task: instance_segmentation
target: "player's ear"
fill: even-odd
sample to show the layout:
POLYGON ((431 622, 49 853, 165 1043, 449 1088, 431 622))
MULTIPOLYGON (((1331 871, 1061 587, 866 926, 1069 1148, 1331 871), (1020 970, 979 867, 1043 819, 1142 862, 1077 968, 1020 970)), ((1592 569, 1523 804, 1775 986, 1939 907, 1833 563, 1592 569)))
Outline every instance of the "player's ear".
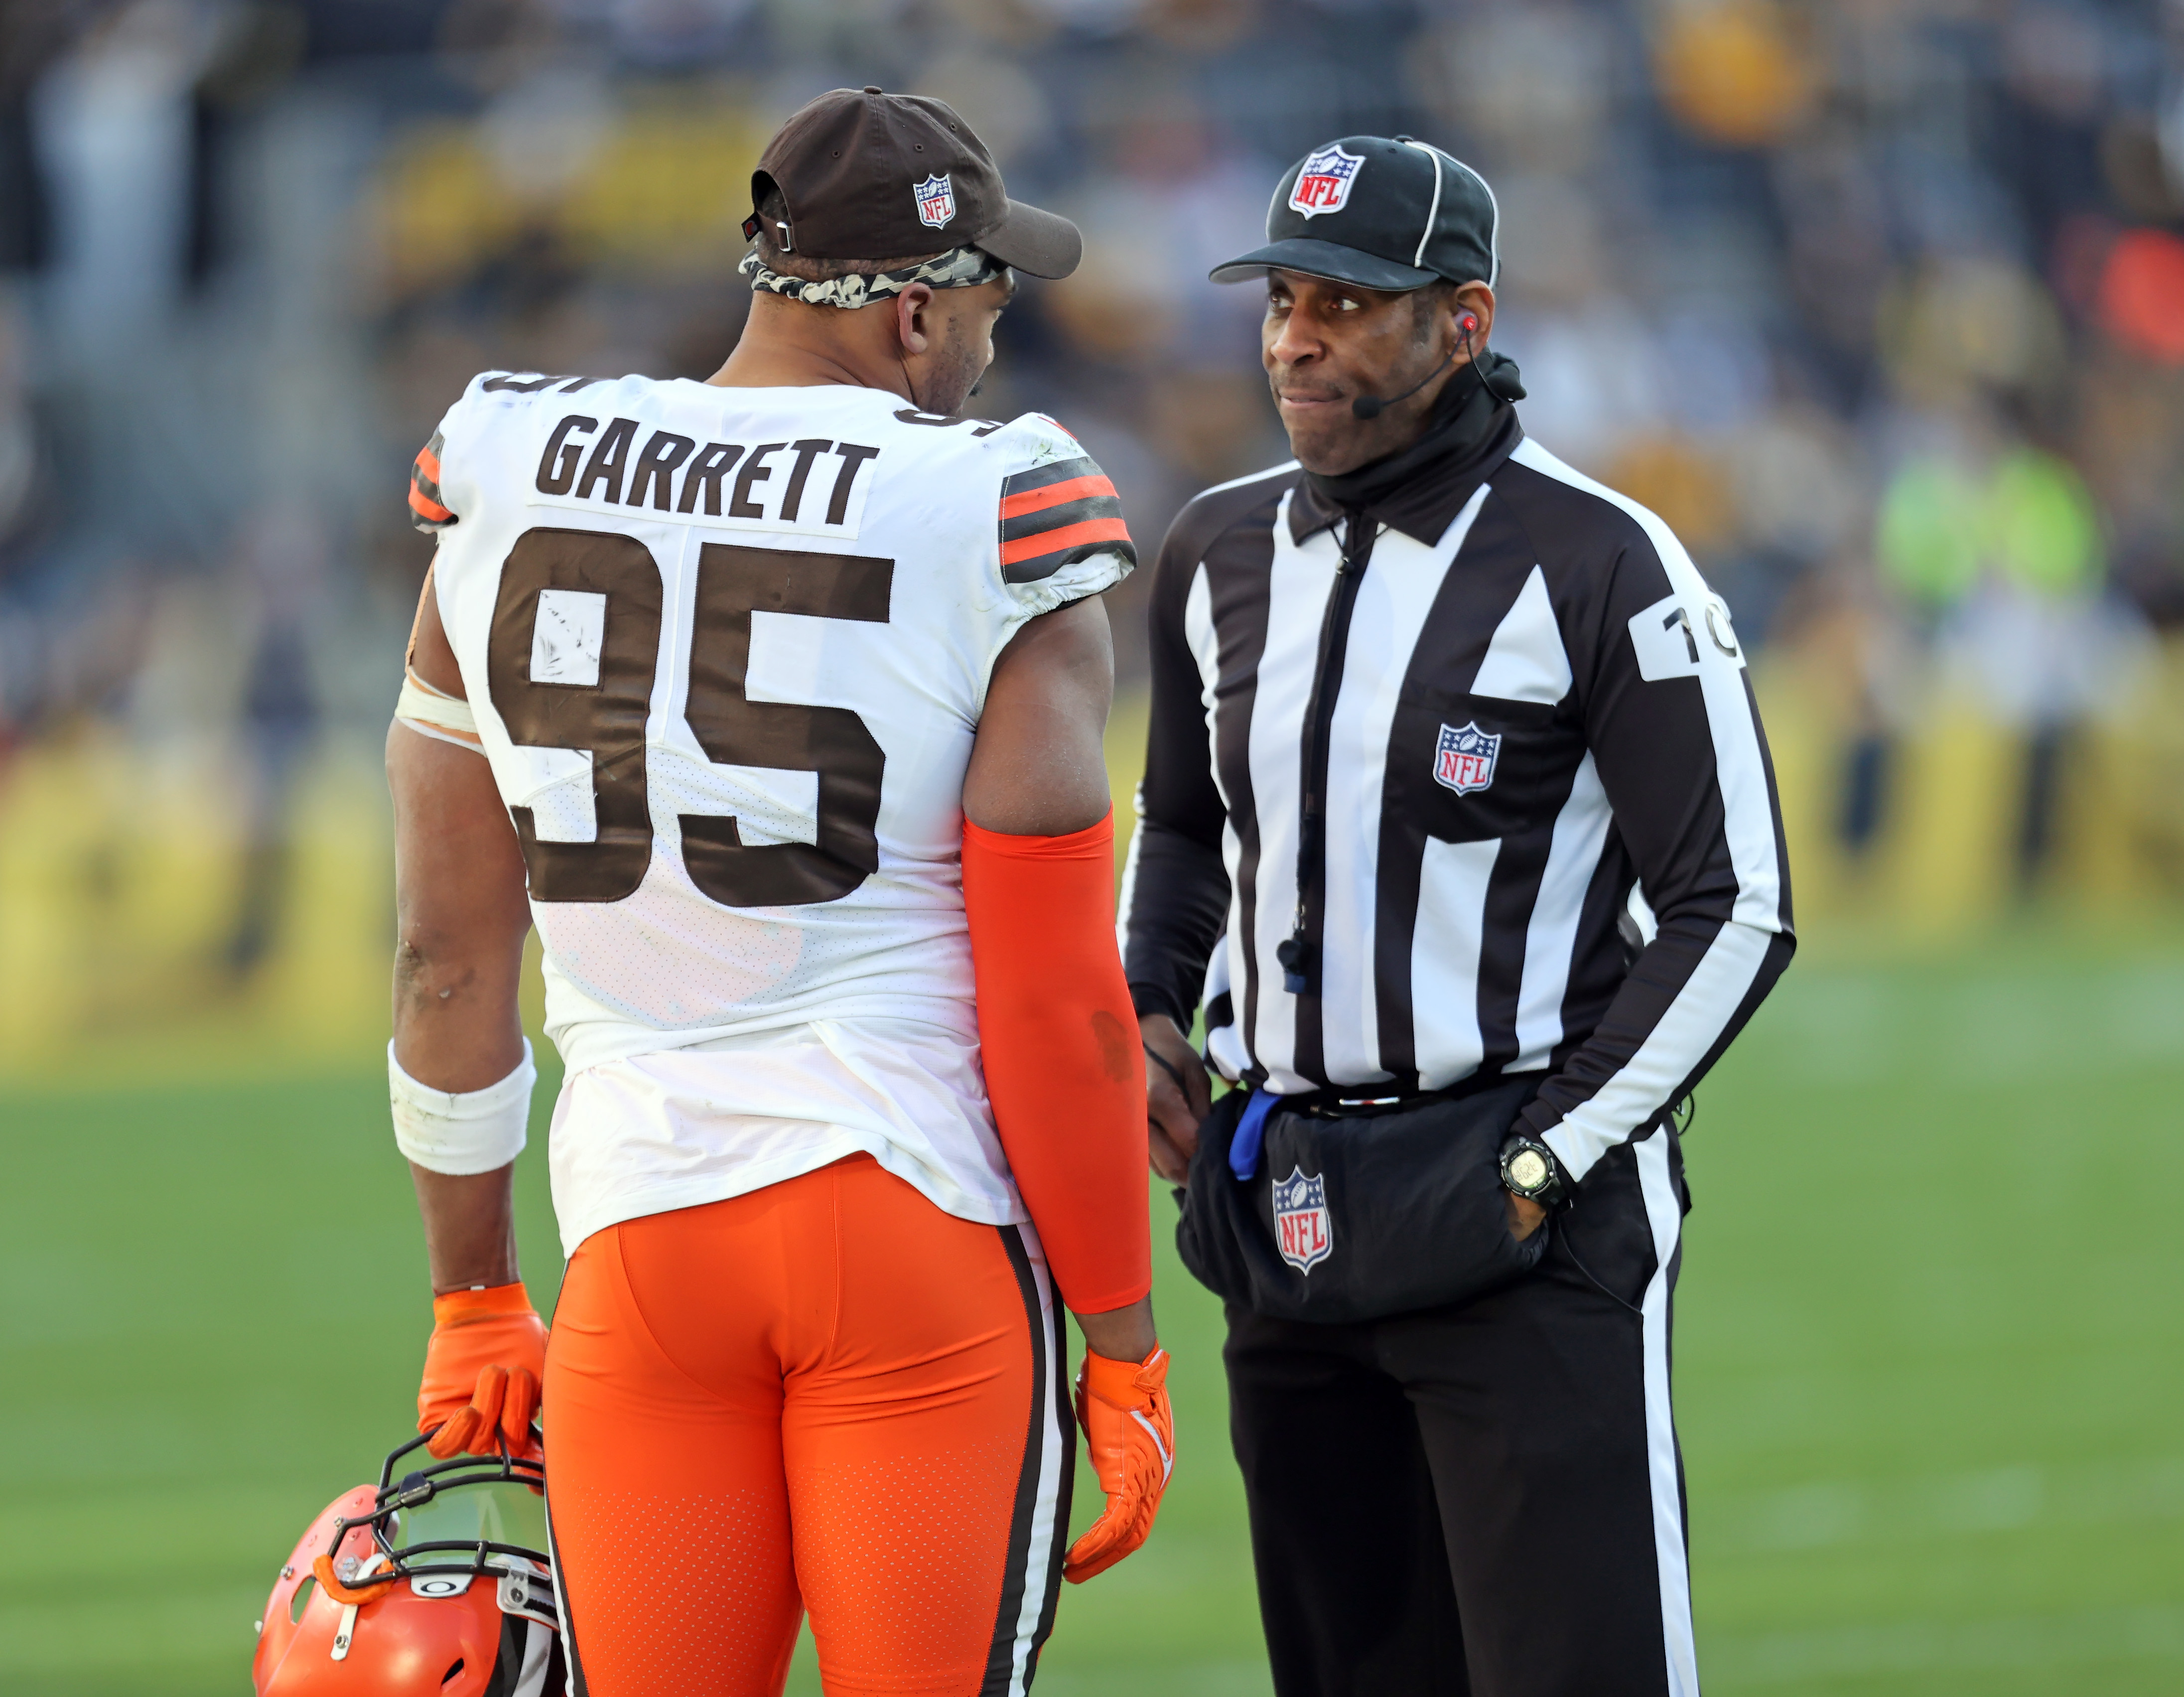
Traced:
POLYGON ((934 293, 929 285, 913 282, 894 298, 896 333, 903 351, 907 356, 924 354, 931 344, 933 328, 930 310, 934 293))

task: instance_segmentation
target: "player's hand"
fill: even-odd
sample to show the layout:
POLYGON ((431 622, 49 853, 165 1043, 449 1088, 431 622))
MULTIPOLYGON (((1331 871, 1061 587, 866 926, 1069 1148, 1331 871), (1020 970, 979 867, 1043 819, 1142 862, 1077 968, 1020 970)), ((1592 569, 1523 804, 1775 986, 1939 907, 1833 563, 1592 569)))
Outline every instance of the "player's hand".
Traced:
POLYGON ((1156 1346, 1141 1364, 1112 1360, 1088 1351, 1077 1382, 1076 1407, 1096 1476, 1107 1498, 1105 1511, 1068 1550, 1063 1577, 1079 1584, 1132 1554, 1143 1543, 1151 1528, 1173 1464, 1173 1417, 1165 1383, 1168 1363, 1167 1353, 1156 1346))
POLYGON ((540 1452, 530 1427, 539 1404, 548 1332, 520 1281, 479 1290, 456 1291, 434 1299, 435 1327, 428 1346, 418 1404, 420 1432, 435 1432, 426 1447, 435 1458, 444 1460, 461 1453, 509 1454, 535 1459, 540 1452))
POLYGON ((1546 1220, 1547 1210, 1539 1202, 1504 1191, 1508 1226, 1513 1238, 1519 1242, 1526 1242, 1546 1220))
POLYGON ((1187 1181, 1188 1164, 1197 1147, 1199 1125, 1211 1111, 1211 1090, 1204 1064, 1175 1022, 1165 1013, 1140 1016, 1141 1040, 1147 1054, 1148 1136, 1150 1164, 1160 1178, 1177 1185, 1187 1181))

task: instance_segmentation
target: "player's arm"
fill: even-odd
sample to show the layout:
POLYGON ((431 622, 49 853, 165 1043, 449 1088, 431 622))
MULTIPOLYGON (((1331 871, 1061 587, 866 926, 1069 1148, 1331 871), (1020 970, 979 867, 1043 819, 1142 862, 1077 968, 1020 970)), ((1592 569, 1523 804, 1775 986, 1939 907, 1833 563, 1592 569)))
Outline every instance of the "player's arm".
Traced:
POLYGON ((1066 1577, 1084 1580, 1133 1551, 1149 1532, 1173 1462, 1173 1424, 1150 1303, 1143 1065, 1112 927, 1112 823, 1102 738, 1112 686, 1112 645, 1102 604, 1088 597, 1028 622, 996 661, 964 787, 964 890, 976 967, 983 1057, 998 1133, 1065 1303, 1076 1314, 1088 1347, 1077 1402, 1108 1509, 1070 1551, 1066 1577))
POLYGON ((411 639, 404 701, 388 734, 387 758, 396 828, 397 920, 390 1079, 398 1141, 408 1156, 425 1229, 437 1320, 420 1396, 420 1430, 441 1427, 435 1454, 491 1447, 496 1430, 520 1449, 526 1443, 543 1366, 544 1331, 520 1282, 512 1202, 513 1160, 523 1141, 533 1075, 517 1008, 517 981, 530 919, 520 846, 487 761, 465 731, 464 688, 428 575, 411 639))

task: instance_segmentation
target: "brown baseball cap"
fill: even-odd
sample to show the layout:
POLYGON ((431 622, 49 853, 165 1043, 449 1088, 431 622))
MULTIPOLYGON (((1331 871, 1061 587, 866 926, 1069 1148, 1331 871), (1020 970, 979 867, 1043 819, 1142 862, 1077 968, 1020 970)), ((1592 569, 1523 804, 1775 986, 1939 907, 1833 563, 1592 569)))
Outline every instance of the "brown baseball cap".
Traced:
MULTIPOLYGON (((788 225, 772 232, 779 247, 817 260, 870 260, 976 247, 1006 265, 1041 278, 1061 278, 1074 271, 1083 254, 1081 232, 1067 219, 1010 198, 988 148, 948 104, 933 98, 889 94, 870 86, 861 91, 835 89, 814 99, 788 119, 766 147, 751 181, 755 209, 770 187, 778 187, 788 209, 788 225)), ((758 233, 756 210, 744 227, 747 237, 758 233)))

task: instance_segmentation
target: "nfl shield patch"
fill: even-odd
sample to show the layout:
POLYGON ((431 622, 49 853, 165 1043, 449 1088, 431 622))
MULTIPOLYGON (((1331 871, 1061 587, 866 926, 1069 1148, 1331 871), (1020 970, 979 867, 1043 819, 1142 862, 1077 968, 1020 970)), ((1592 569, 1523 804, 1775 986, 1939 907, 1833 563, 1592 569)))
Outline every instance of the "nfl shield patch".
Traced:
POLYGON ((956 210, 950 175, 943 174, 931 176, 915 185, 913 189, 922 223, 936 229, 944 227, 956 217, 956 210))
POLYGON ((1338 144, 1331 144, 1310 154, 1302 165, 1287 204, 1306 218, 1341 210, 1346 204, 1357 173, 1365 158, 1348 153, 1338 144))
POLYGON ((1459 795, 1487 790, 1493 782, 1502 735, 1485 734, 1474 722, 1460 728, 1441 726, 1438 740, 1434 775, 1436 782, 1459 795))
POLYGON ((1295 1166, 1289 1179, 1273 1181, 1272 1191, 1277 1245, 1283 1259, 1307 1276, 1312 1267, 1332 1254, 1331 1222, 1326 1203, 1323 1176, 1304 1175, 1295 1166))

